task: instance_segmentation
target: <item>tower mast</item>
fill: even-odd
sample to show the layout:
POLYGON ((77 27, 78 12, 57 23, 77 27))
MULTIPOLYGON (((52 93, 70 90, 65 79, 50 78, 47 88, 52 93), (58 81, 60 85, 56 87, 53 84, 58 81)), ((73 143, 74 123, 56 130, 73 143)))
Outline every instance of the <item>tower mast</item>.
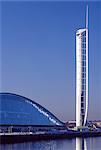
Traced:
POLYGON ((88 67, 89 69, 88 64, 89 66, 88 61, 88 6, 87 4, 86 13, 86 101, 85 108, 85 112, 84 125, 85 125, 87 121, 88 109, 88 93, 89 91, 88 86, 89 85, 88 81, 89 83, 88 78, 88 67))
POLYGON ((88 29, 88 6, 87 4, 86 11, 86 29, 88 29))

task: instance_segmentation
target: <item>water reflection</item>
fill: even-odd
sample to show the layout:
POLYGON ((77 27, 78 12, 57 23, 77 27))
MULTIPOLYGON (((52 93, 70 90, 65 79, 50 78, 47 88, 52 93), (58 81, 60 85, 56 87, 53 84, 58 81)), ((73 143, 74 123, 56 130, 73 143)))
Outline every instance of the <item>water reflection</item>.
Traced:
POLYGON ((76 150, 87 150, 87 142, 85 138, 76 138, 76 150))
POLYGON ((95 138, 88 138, 84 139, 80 138, 68 139, 53 140, 39 141, 28 142, 27 144, 27 142, 23 143, 9 144, 1 144, 0 146, 0 150, 101 150, 101 137, 97 137, 95 138))
POLYGON ((71 140, 67 142, 65 141, 67 140, 48 140, 50 141, 46 140, 48 141, 43 141, 33 142, 23 143, 9 144, 5 144, 1 146, 1 150, 58 150, 71 149, 72 140, 71 140))

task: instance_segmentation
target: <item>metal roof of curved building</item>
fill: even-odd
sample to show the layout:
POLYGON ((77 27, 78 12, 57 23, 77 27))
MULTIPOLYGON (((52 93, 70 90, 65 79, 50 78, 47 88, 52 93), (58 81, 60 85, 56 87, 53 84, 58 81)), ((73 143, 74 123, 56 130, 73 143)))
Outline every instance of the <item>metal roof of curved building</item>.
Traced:
POLYGON ((22 96, 10 93, 0 93, 0 105, 1 103, 0 112, 0 125, 63 125, 63 123, 51 113, 46 109, 37 103, 29 99, 22 96))

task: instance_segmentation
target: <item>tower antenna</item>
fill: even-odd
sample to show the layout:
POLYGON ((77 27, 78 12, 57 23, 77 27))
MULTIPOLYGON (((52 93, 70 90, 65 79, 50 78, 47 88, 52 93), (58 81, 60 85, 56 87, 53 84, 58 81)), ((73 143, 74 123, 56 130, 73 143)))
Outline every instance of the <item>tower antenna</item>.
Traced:
POLYGON ((87 4, 86 11, 86 27, 88 30, 88 6, 87 4))

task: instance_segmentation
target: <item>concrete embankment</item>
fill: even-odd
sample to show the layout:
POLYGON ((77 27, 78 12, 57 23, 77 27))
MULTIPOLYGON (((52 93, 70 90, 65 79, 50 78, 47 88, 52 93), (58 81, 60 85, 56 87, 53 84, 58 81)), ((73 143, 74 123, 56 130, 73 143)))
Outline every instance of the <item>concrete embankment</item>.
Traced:
POLYGON ((30 133, 1 133, 0 136, 0 142, 1 144, 14 143, 19 143, 32 141, 41 140, 46 140, 57 139, 70 138, 81 137, 85 138, 83 137, 90 137, 101 136, 101 131, 91 131, 89 132, 69 132, 65 133, 67 132, 63 133, 38 133, 40 134, 36 133, 38 134, 30 133))

